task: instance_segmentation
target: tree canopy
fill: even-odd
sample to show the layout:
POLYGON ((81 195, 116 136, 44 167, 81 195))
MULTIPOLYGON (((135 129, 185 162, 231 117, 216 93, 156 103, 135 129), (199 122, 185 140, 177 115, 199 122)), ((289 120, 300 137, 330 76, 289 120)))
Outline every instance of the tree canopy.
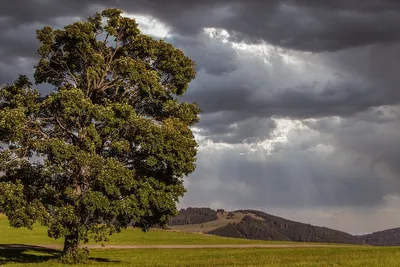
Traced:
POLYGON ((21 75, 14 83, 0 88, 0 143, 4 144, 0 150, 0 208, 7 216, 13 227, 32 227, 36 221, 48 227, 48 235, 54 239, 65 238, 63 260, 76 262, 88 255, 78 249, 78 244, 92 238, 99 242, 107 240, 107 236, 133 224, 146 230, 153 225, 163 225, 177 213, 176 204, 185 191, 182 179, 194 171, 197 149, 197 145, 190 127, 199 121, 200 110, 196 104, 182 101, 181 97, 186 91, 191 80, 195 79, 195 63, 180 50, 162 40, 157 40, 141 33, 135 20, 122 16, 122 11, 117 9, 107 9, 83 21, 76 22, 61 29, 46 27, 37 31, 40 60, 35 67, 34 79, 37 84, 46 83, 54 85, 54 91, 44 97, 40 94, 26 76, 21 75))

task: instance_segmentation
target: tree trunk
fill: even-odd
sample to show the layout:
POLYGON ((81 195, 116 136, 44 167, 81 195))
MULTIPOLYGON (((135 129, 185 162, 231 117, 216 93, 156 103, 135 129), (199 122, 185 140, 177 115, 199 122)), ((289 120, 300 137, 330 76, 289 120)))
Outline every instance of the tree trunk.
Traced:
POLYGON ((66 263, 75 263, 79 261, 79 250, 78 252, 79 244, 79 237, 77 234, 73 234, 65 237, 63 253, 62 254, 62 261, 66 263))
POLYGON ((75 252, 76 251, 77 251, 79 244, 79 239, 78 235, 69 235, 65 237, 63 253, 66 254, 70 254, 75 252))

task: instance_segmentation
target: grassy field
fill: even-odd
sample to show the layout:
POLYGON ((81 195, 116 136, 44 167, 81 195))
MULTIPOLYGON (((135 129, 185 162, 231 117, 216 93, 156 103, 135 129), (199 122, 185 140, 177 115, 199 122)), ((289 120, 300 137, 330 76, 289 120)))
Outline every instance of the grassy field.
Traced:
MULTIPOLYGON (((185 249, 92 249, 90 261, 85 264, 77 266, 293 266, 297 267, 322 266, 400 266, 400 248, 394 247, 376 247, 360 246, 338 247, 332 245, 332 247, 316 248, 251 248, 185 249)), ((6 219, 3 216, 0 220, 0 266, 26 267, 57 266, 64 266, 57 263, 56 257, 60 251, 54 250, 43 250, 32 246, 21 249, 8 249, 6 244, 59 244, 63 241, 55 241, 47 237, 45 228, 38 226, 32 231, 24 229, 16 229, 10 228, 6 219)), ((194 244, 198 245, 207 244, 242 244, 279 243, 227 238, 212 236, 155 230, 145 233, 135 229, 129 229, 112 237, 110 244, 130 244, 134 245, 165 244, 194 244)))
MULTIPOLYGON (((82 265, 75 266, 277 266, 312 267, 335 266, 352 266, 367 267, 372 266, 383 267, 400 266, 400 248, 392 248, 351 247, 353 248, 303 248, 281 249, 169 249, 151 249, 117 250, 112 249, 104 250, 92 250, 90 261, 82 265)), ((8 251, 6 256, 0 249, 0 265, 7 266, 39 267, 44 266, 64 266, 57 263, 55 258, 57 252, 51 251, 46 252, 24 251, 8 251)))

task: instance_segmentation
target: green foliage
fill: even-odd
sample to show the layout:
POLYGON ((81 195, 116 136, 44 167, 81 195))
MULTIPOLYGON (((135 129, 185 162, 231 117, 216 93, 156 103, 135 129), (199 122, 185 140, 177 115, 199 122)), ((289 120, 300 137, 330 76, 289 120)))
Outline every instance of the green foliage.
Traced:
POLYGON ((35 69, 35 82, 53 84, 57 90, 42 98, 26 77, 21 75, 15 83, 0 88, 0 142, 7 145, 0 151, 0 209, 6 213, 13 227, 31 227, 36 221, 48 227, 48 235, 54 239, 65 238, 64 256, 69 260, 77 261, 82 258, 77 249, 79 242, 86 242, 91 238, 100 241, 107 240, 107 236, 127 227, 133 222, 144 230, 154 225, 165 225, 176 212, 176 202, 184 193, 183 178, 194 171, 197 147, 193 134, 189 127, 198 122, 200 111, 196 104, 182 102, 180 98, 187 90, 189 82, 195 78, 194 62, 171 45, 141 34, 134 19, 122 17, 119 9, 107 9, 81 22, 76 22, 59 31, 47 26, 37 32, 37 37, 40 42, 38 52, 41 58, 35 69), (34 161, 34 156, 43 159, 34 161))

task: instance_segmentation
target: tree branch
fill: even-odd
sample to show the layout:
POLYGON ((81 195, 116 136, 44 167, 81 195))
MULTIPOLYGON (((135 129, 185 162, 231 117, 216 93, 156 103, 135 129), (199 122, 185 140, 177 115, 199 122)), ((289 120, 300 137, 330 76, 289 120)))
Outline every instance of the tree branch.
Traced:
POLYGON ((64 127, 57 116, 54 117, 57 124, 57 125, 69 135, 70 135, 70 137, 76 141, 78 141, 78 139, 73 132, 69 131, 65 126, 64 127))
POLYGON ((73 80, 75 84, 75 88, 76 87, 78 86, 78 82, 76 77, 75 74, 74 75, 68 66, 69 65, 64 62, 66 61, 64 61, 62 62, 66 69, 66 71, 73 80))
MULTIPOLYGON (((106 65, 102 75, 96 86, 95 90, 103 91, 108 87, 110 87, 110 83, 104 85, 104 81, 107 75, 111 68, 112 63, 120 47, 119 42, 121 41, 122 35, 123 34, 119 34, 116 38, 116 42, 114 50, 114 52, 111 48, 110 51, 108 54, 108 63, 107 61, 105 65, 106 65)), ((107 36, 105 40, 107 40, 108 36, 108 33, 107 36)), ((112 80, 111 84, 113 82, 112 80)))

